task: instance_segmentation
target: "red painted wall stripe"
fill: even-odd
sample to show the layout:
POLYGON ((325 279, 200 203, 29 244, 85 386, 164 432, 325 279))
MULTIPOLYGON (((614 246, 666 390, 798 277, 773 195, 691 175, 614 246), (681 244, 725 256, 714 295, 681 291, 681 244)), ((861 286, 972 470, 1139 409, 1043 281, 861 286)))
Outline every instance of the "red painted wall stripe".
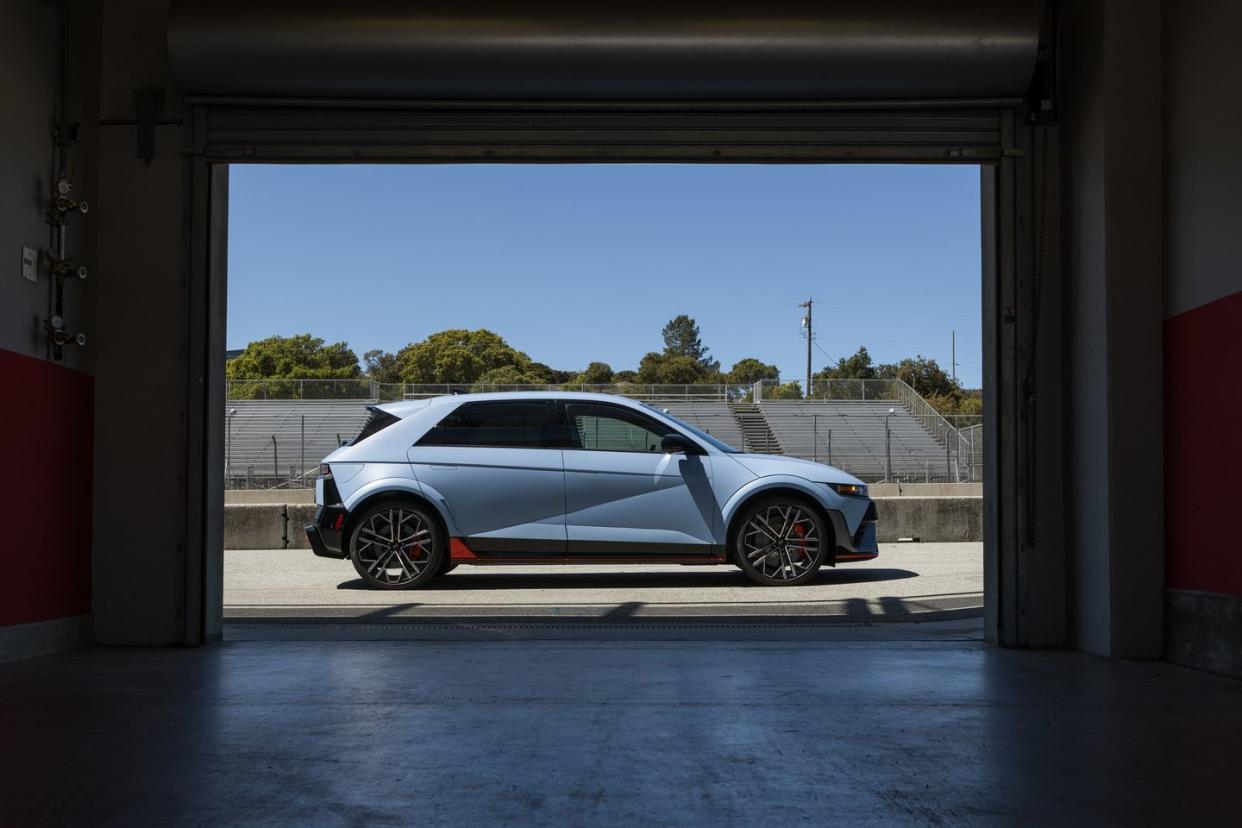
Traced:
POLYGON ((0 626, 86 614, 91 609, 91 543, 93 427, 93 377, 49 362, 0 349, 0 381, 4 390, 0 404, 0 432, 4 442, 0 450, 0 496, 4 517, 0 538, 0 626))
POLYGON ((1242 596, 1242 443, 1242 291, 1167 319, 1164 325, 1164 438, 1166 586, 1242 596))

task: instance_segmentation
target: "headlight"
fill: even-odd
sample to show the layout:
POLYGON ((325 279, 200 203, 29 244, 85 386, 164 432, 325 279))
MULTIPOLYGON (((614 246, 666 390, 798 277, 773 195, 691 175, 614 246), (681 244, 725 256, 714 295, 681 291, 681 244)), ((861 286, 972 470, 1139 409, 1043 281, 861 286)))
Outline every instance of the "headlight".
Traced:
POLYGON ((867 497, 867 486, 862 484, 834 483, 826 483, 825 485, 841 495, 848 496, 867 497))

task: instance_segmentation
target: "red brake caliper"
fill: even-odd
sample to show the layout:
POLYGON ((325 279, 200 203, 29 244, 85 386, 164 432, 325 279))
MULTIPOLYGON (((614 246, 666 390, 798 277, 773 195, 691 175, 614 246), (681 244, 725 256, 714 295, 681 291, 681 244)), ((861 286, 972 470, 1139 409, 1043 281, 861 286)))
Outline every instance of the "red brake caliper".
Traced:
POLYGON ((806 550, 806 542, 805 537, 806 531, 804 526, 801 523, 793 525, 792 529, 793 533, 799 538, 799 548, 800 554, 804 557, 808 557, 808 554, 806 550))

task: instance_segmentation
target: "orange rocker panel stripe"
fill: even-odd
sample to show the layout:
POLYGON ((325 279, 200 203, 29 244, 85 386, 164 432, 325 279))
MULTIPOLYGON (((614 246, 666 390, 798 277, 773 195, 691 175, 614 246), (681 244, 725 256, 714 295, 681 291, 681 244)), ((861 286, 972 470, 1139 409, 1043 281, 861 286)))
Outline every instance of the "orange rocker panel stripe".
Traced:
POLYGON ((462 539, 455 537, 450 537, 450 560, 456 561, 463 560, 476 560, 477 556, 462 539))

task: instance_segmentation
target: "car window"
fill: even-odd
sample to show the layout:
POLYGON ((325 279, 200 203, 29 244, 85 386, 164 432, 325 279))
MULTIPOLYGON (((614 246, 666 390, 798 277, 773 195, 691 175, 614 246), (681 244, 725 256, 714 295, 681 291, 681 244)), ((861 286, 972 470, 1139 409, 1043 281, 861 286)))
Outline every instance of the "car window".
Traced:
POLYGON ((621 407, 590 403, 567 403, 565 408, 571 431, 571 435, 577 447, 588 450, 642 452, 662 452, 662 439, 666 434, 673 433, 673 429, 641 414, 621 407))
POLYGON ((528 401, 467 403, 448 415, 418 442, 422 445, 540 448, 556 445, 557 428, 554 419, 554 407, 545 401, 528 401))
POLYGON ((382 410, 375 406, 369 406, 370 416, 361 431, 348 445, 356 445, 391 425, 401 421, 398 417, 382 410))

